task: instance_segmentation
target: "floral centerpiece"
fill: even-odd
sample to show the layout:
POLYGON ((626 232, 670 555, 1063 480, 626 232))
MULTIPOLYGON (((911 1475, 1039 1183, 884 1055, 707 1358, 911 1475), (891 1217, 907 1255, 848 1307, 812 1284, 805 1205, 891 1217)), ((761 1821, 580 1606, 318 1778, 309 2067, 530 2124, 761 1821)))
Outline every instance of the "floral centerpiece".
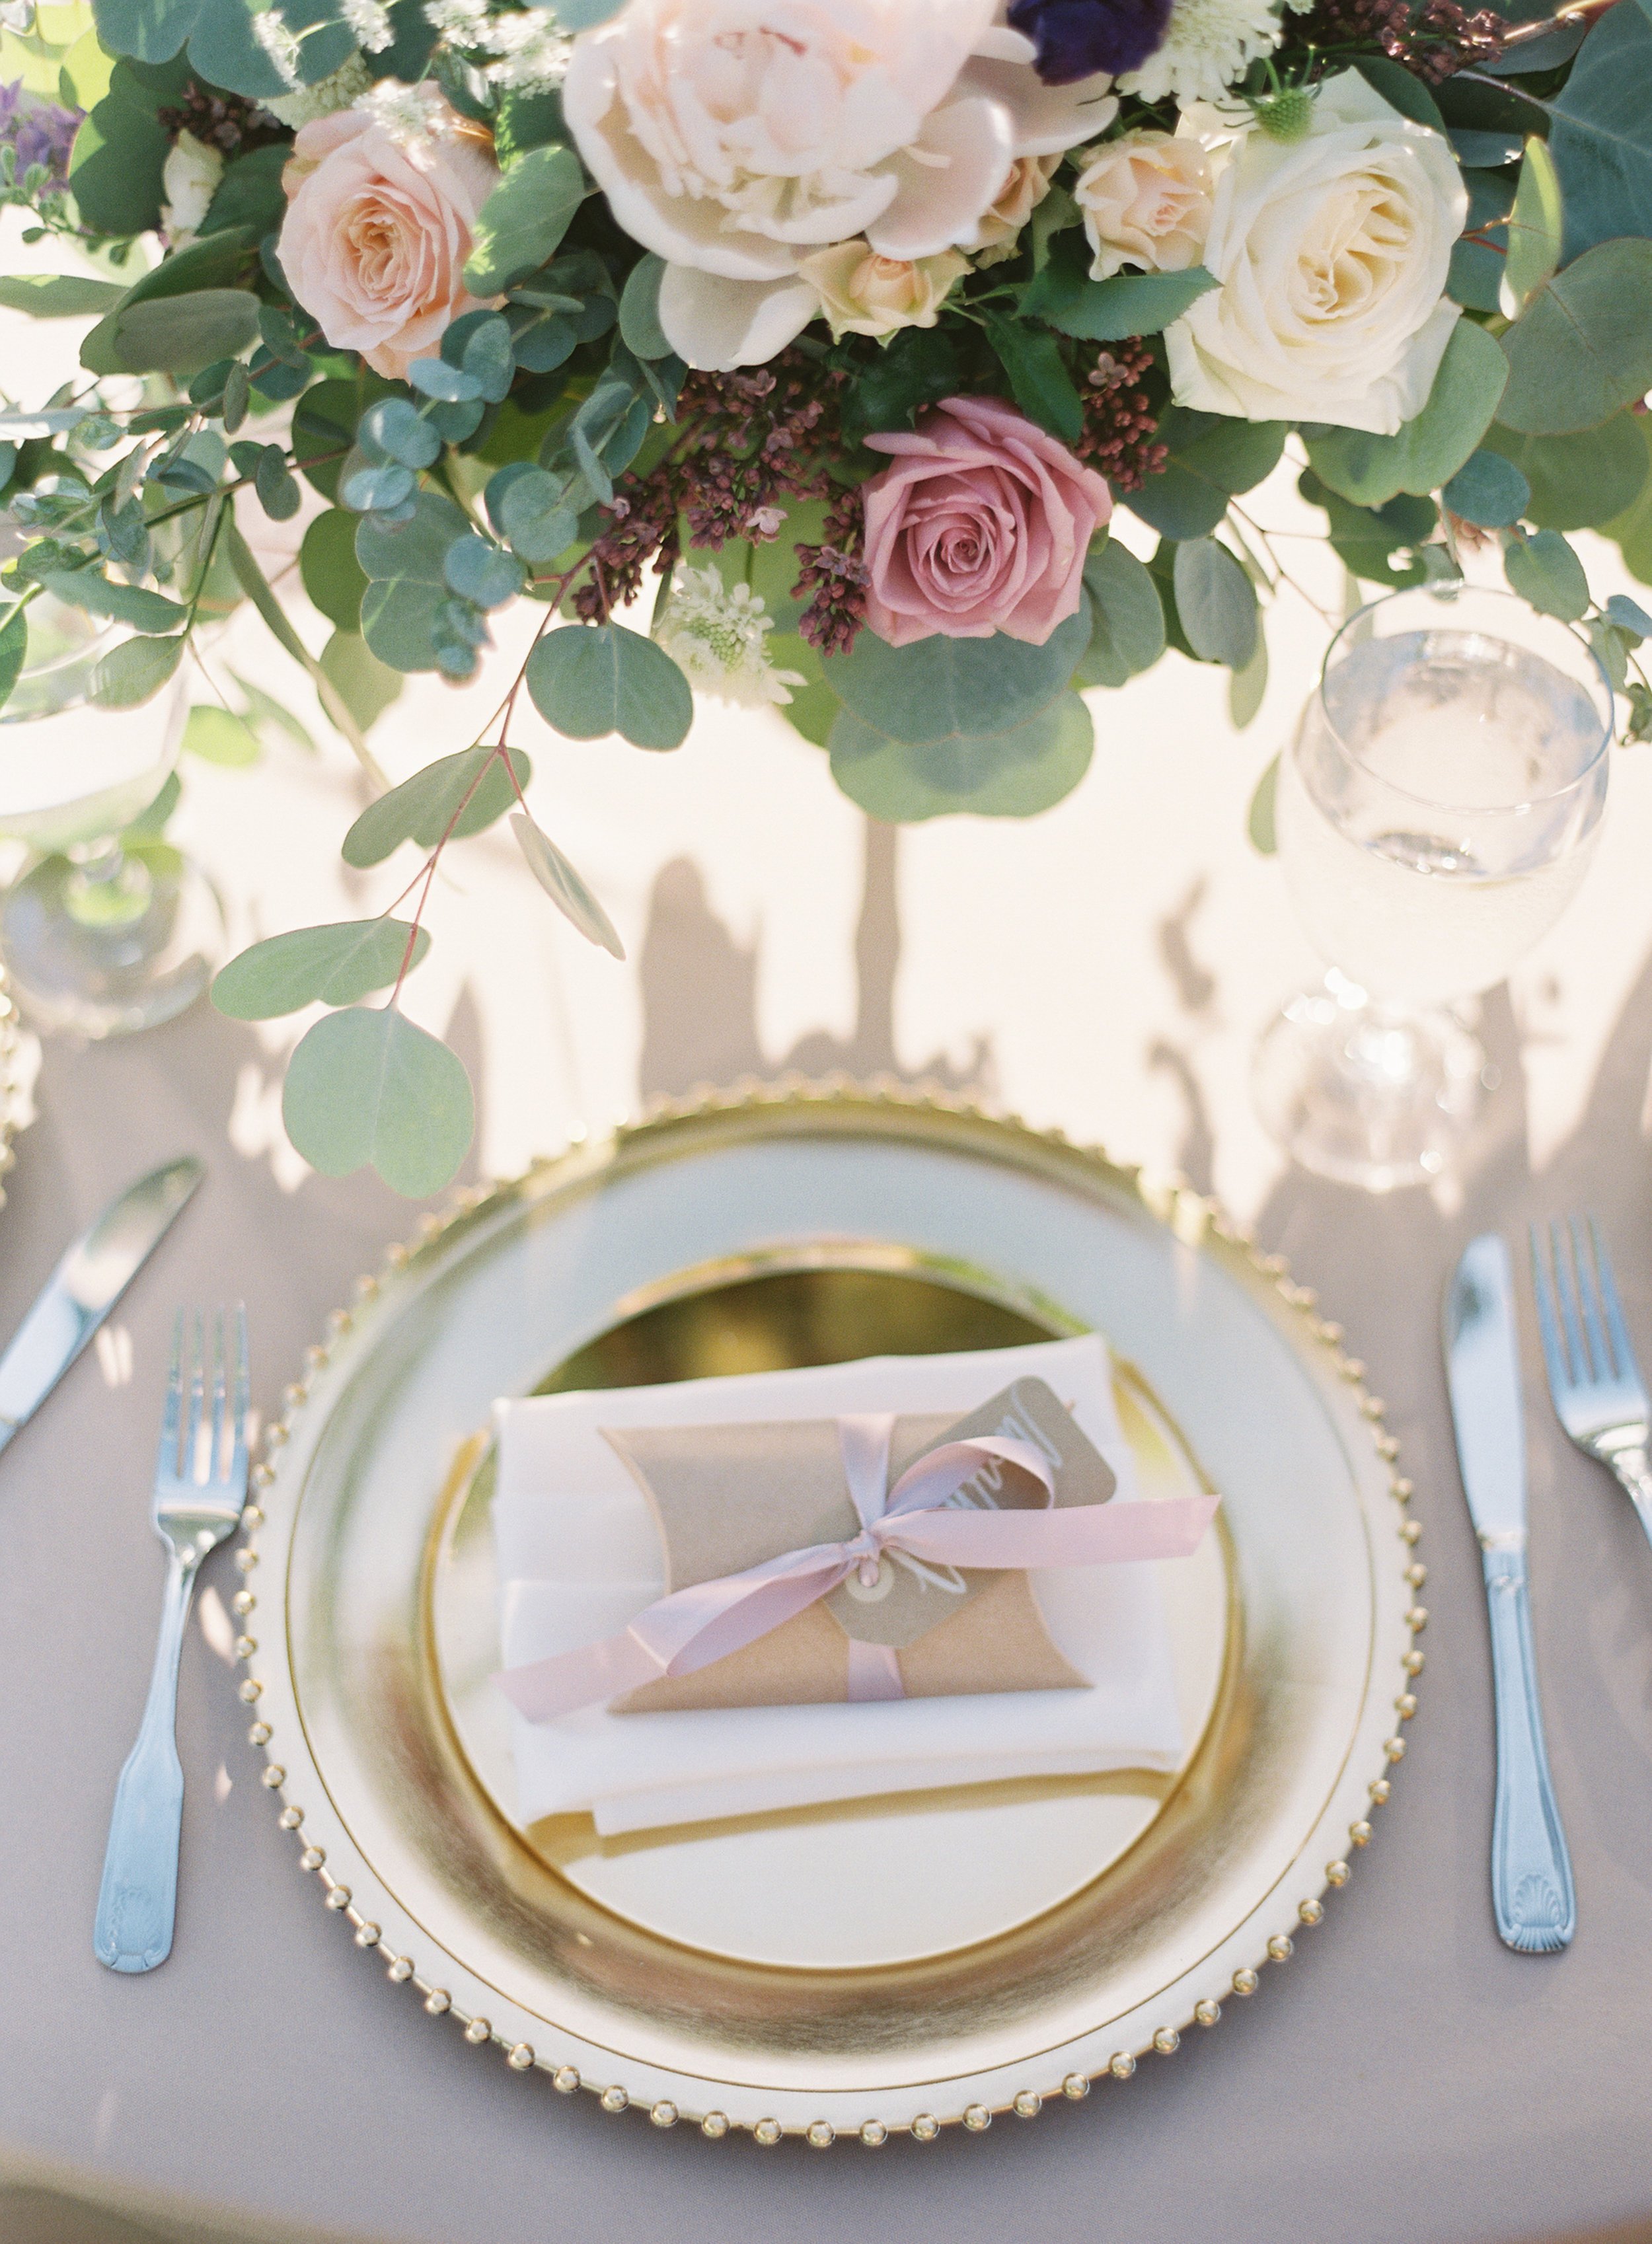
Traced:
POLYGON ((1590 1, 1547 19, 1428 0, 92 0, 91 10, 7 0, 0 124, 5 192, 99 269, 0 282, 0 300, 44 315, 94 313, 82 384, 0 422, 0 463, 24 544, 0 578, 0 686, 24 659, 29 604, 44 592, 126 625, 93 698, 126 706, 163 687, 200 621, 250 598, 383 787, 363 736, 408 672, 470 679, 503 606, 537 602, 539 629, 492 725, 372 801, 342 844, 359 869, 415 843, 422 865, 383 917, 273 937, 224 970, 217 1002, 244 1018, 330 1004, 295 1051, 285 1113, 300 1150, 335 1174, 370 1161, 403 1190, 433 1190, 464 1158, 472 1106, 459 1061, 399 1012, 437 862, 450 844, 507 815, 537 878, 585 934, 619 952, 602 905, 528 809, 511 725, 522 690, 559 734, 671 750, 687 733, 696 692, 772 707, 827 754, 839 787, 878 818, 1036 813, 1073 788, 1093 756, 1092 688, 1118 689, 1170 649, 1230 669, 1241 717, 1264 676, 1263 606, 1286 573, 1241 502, 1287 452, 1349 571, 1380 586, 1452 578, 1466 546, 1499 544, 1511 587, 1588 633, 1624 699, 1626 737, 1652 732, 1652 698, 1635 657, 1652 620, 1621 596, 1597 607, 1567 531, 1603 526, 1651 577, 1652 19, 1642 0, 1590 1), (335 635, 317 658, 288 623, 236 517, 296 515, 307 483, 325 504, 303 533, 302 581, 335 635), (1145 564, 1110 530, 1122 506, 1159 539, 1145 564))

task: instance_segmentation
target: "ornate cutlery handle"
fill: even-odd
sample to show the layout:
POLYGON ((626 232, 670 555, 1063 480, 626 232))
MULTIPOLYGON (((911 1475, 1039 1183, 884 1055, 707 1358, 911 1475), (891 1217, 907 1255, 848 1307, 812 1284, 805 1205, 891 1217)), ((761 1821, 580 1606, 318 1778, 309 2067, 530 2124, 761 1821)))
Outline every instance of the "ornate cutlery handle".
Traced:
POLYGON ((1497 1734, 1497 1768, 1492 1866, 1493 1902, 1500 1935, 1509 1947, 1526 1952, 1554 1952, 1571 1942, 1575 1928, 1575 1904, 1571 1870, 1545 1751, 1530 1621, 1524 1532, 1517 1538, 1489 1544, 1483 1552, 1483 1568, 1489 1605, 1497 1734))
POLYGON ((139 1736, 121 1771, 115 1798, 94 1929, 94 1953, 110 1969, 128 1973, 147 1972, 166 1960, 173 1943, 184 1778, 174 1740, 179 1655, 200 1554, 180 1557, 175 1551, 170 1558, 160 1628, 149 1689, 139 1736))

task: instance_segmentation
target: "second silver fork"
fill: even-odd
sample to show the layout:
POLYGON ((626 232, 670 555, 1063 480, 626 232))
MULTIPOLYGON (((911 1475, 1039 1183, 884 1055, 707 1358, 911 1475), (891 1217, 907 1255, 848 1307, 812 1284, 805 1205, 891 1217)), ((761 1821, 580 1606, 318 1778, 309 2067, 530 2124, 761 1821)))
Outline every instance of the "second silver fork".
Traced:
POLYGON ((169 1955, 173 1940, 184 1783, 175 1739, 177 1675, 184 1628, 199 1564, 238 1524, 247 1497, 248 1382, 245 1310, 217 1313, 209 1362, 202 1312, 193 1316, 191 1353, 186 1361, 186 1319, 178 1315, 155 1476, 152 1521, 169 1555, 160 1632, 140 1731, 118 1779, 95 1923, 94 1949, 98 1959, 113 1970, 134 1974, 152 1970, 169 1955))
POLYGON ((1548 1227, 1552 1280, 1537 1226, 1531 1228, 1532 1262, 1540 1327, 1554 1405, 1566 1433, 1576 1446, 1610 1470, 1630 1497, 1649 1540, 1652 1543, 1652 1462, 1649 1458, 1652 1409, 1628 1331, 1607 1251, 1593 1217, 1587 1219, 1587 1234, 1574 1215, 1563 1231, 1558 1220, 1548 1227))

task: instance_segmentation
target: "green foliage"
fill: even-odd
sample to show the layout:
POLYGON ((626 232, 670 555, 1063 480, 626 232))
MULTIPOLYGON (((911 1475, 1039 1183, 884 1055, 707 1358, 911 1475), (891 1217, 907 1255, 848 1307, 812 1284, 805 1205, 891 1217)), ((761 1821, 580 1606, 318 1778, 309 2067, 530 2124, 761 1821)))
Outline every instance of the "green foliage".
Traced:
POLYGON ((484 205, 473 229, 471 253, 464 272, 465 284, 477 297, 493 295, 547 263, 555 254, 586 193, 583 168, 571 149, 555 145, 533 148, 511 161, 484 205))
POLYGON ((1428 566, 1414 555, 1438 522, 1437 510, 1430 499, 1402 493, 1377 508, 1364 508, 1350 503, 1325 485, 1311 468, 1298 479, 1299 492, 1309 503, 1324 508, 1329 518, 1330 543, 1353 575, 1401 588, 1427 581, 1428 566), (1414 557, 1405 561, 1395 558, 1408 550, 1414 557))
POLYGON ((298 1152, 324 1174, 343 1178, 370 1164, 390 1188, 408 1198, 422 1198, 450 1183, 468 1152, 474 1130, 474 1102, 464 1066, 447 1047, 394 1010, 355 1007, 323 1017, 302 1038, 289 1064, 283 1095, 283 1120, 298 1152))
POLYGON ((1561 260, 1562 226, 1561 198, 1554 159, 1543 140, 1533 135, 1527 140, 1517 191, 1507 225, 1505 268, 1500 296, 1501 309, 1511 318, 1518 317, 1533 294, 1554 277, 1561 260))
MULTIPOLYGON (((250 0, 92 0, 98 38, 105 51, 146 64, 165 63, 178 56, 187 41, 188 61, 194 75, 206 84, 251 98, 266 100, 289 91, 288 82, 254 34, 250 0)), ((355 39, 330 0, 275 0, 272 10, 296 37, 295 67, 302 84, 313 84, 339 67, 355 49, 355 39)))
POLYGON ((954 639, 936 635, 901 647, 891 646, 868 629, 860 632, 851 651, 824 659, 823 680, 848 710, 889 737, 920 745, 958 736, 1004 733, 1029 721, 1066 690, 1086 651, 1092 623, 1087 604, 1039 646, 998 634, 989 639, 954 639))
POLYGON ((317 669, 338 706, 342 707, 362 737, 400 695, 403 689, 403 676, 378 659, 358 632, 340 631, 336 632, 323 649, 317 669))
POLYGON ((1229 720, 1236 731, 1245 729, 1259 713, 1265 697, 1269 676, 1269 660, 1266 639, 1259 619, 1252 654, 1245 665, 1233 673, 1229 680, 1228 700, 1229 720))
POLYGON ((509 824, 533 876, 572 923, 586 938, 622 963, 626 953, 606 911, 576 869, 526 812, 520 809, 511 812, 509 824))
POLYGON ((987 336, 1009 381, 1015 400, 1028 417, 1067 444, 1076 443, 1084 430, 1082 403, 1054 335, 1046 328, 1008 318, 992 308, 983 313, 987 336))
POLYGON ((1164 473, 1149 477, 1141 490, 1122 495, 1125 504, 1166 537, 1178 540, 1207 536, 1225 516, 1229 500, 1263 481, 1279 462, 1288 429, 1283 422, 1255 422, 1172 406, 1161 416, 1157 437, 1169 447, 1164 473))
POLYGON ((445 581, 454 595, 469 601, 480 609, 490 610, 504 606, 520 594, 525 585, 525 572, 520 562, 484 537, 472 532, 448 547, 443 562, 445 581))
POLYGON ((1643 6, 1628 4, 1609 9, 1593 27, 1574 61, 1566 84, 1552 103, 1549 144, 1559 179, 1566 216, 1565 258, 1569 260, 1611 238, 1652 235, 1652 103, 1647 97, 1652 80, 1652 24, 1643 6))
POLYGON ((313 1003, 345 1007, 396 982, 406 959, 411 970, 430 947, 428 931, 396 919, 382 917, 298 929, 255 943, 228 963, 216 977, 210 990, 214 1007, 227 1017, 244 1021, 275 1018, 298 1011, 313 1003))
POLYGON ((122 60, 115 64, 107 91, 79 128, 71 155, 71 184, 83 222, 100 233, 121 240, 157 226, 163 199, 162 172, 172 139, 157 118, 158 108, 177 98, 189 80, 188 66, 180 59, 154 72, 122 60))
POLYGON ((445 839, 466 839, 492 824, 511 807, 531 776, 530 760, 520 750, 510 750, 508 773, 504 754, 487 747, 475 747, 435 760, 371 804, 349 828, 341 848, 346 863, 363 870, 386 860, 402 842, 411 839, 424 849, 434 848, 445 839))
POLYGON ((1524 434, 1566 434, 1598 425, 1652 389, 1652 240, 1639 238, 1607 240, 1588 250, 1533 294, 1520 317, 1500 338, 1511 374, 1499 413, 1504 424, 1524 434))
POLYGON ((0 308, 18 311, 37 318, 82 317, 105 314, 125 295, 123 286, 89 276, 29 274, 0 276, 0 308))
POLYGON ((257 337, 258 301, 249 291, 211 287, 180 297, 153 297, 125 305, 105 322, 115 369, 133 373, 158 371, 182 376, 193 374, 217 360, 237 355, 257 337))
POLYGON ((287 206, 281 174, 292 152, 285 142, 277 142, 231 159, 214 193, 200 230, 204 238, 225 229, 250 228, 255 239, 280 226, 287 206))
POLYGON ((3 707, 17 683, 26 655, 28 638, 26 612, 16 608, 0 632, 0 707, 3 707))
POLYGON ((1538 610, 1569 623, 1580 620, 1588 610, 1590 597, 1585 571, 1574 551, 1559 532, 1543 529, 1529 538, 1513 537, 1505 548, 1504 571, 1511 588, 1538 610))
POLYGON ((1361 54, 1351 57, 1351 65, 1389 105, 1407 118, 1441 132, 1446 129, 1439 104, 1422 80, 1402 64, 1386 57, 1361 54))
POLYGON ((484 496, 489 518, 520 558, 532 567, 552 561, 574 541, 579 527, 577 515, 565 502, 566 484, 527 462, 517 461, 500 470, 490 479, 484 496))
POLYGON ((1066 691, 1021 724, 992 733, 955 732, 917 742, 892 740, 854 711, 845 708, 834 724, 829 743, 833 776, 843 791, 873 818, 907 823, 954 813, 1025 818, 1051 807, 1073 790, 1088 767, 1093 747, 1093 727, 1080 696, 1066 691))
POLYGON ((1164 615, 1157 587, 1145 566, 1118 541, 1110 538, 1087 560, 1083 579, 1090 605, 1093 629, 1088 646, 1078 665, 1073 682, 1080 686, 1121 687, 1133 676, 1151 668, 1163 653, 1166 643, 1164 615))
POLYGON ((419 492, 409 519, 396 523, 369 515, 360 524, 356 535, 356 558, 369 582, 361 604, 361 627, 368 645, 383 662, 404 673, 440 669, 443 647, 451 645, 447 609, 452 598, 444 576, 447 549, 471 532, 467 518, 454 503, 435 492, 419 492))
POLYGON ((933 328, 911 328, 898 331, 870 365, 859 368, 843 410, 843 434, 851 446, 870 434, 913 428, 918 412, 961 389, 965 372, 958 342, 951 333, 938 326, 933 328))
MULTIPOLYGON (((1603 534, 1617 541, 1630 571, 1642 583, 1652 583, 1652 472, 1649 474, 1634 504, 1603 524, 1603 534)), ((1649 456, 1649 466, 1652 469, 1652 417, 1639 415, 1632 419, 1649 456)))
POLYGON ((186 639, 181 635, 169 638, 138 638, 118 644, 98 661, 89 699, 98 707, 121 710, 139 706, 153 698, 176 673, 186 639))
POLYGON ((1496 341, 1473 321, 1458 320, 1423 411, 1391 437, 1337 428, 1312 429, 1304 435, 1310 464, 1323 483, 1343 497, 1364 507, 1380 506, 1404 492, 1423 497, 1440 486, 1460 469, 1486 433, 1509 376, 1506 363, 1496 341))
POLYGON ((1446 293, 1461 306, 1492 314, 1499 311, 1506 236, 1500 223, 1509 215, 1516 183, 1515 174, 1507 167, 1493 170, 1466 169, 1462 174, 1471 199, 1463 236, 1452 246, 1446 293), (1480 240, 1468 238, 1484 233, 1490 238, 1480 240))
POLYGON ((41 581, 57 598, 91 614, 122 622, 142 633, 160 634, 174 631, 187 621, 187 611, 177 603, 156 592, 109 579, 95 570, 71 572, 49 571, 41 581))
POLYGON ((1255 654, 1258 633, 1258 613, 1256 592, 1246 572, 1230 552, 1210 538, 1201 538, 1178 544, 1174 558, 1173 577, 1178 613, 1189 645, 1199 659, 1222 663, 1238 672, 1244 669, 1255 654))
POLYGON ((671 347, 660 323, 658 308, 660 282, 665 270, 665 260, 651 252, 639 259, 627 278, 619 301, 619 324, 620 335, 628 348, 641 360, 660 359, 671 355, 671 347))
POLYGON ((1249 837, 1260 855, 1269 857, 1276 854, 1276 803, 1279 757, 1276 756, 1266 767, 1253 794, 1248 814, 1247 824, 1249 837))
POLYGON ((1531 484, 1514 460, 1494 449, 1478 449, 1442 490, 1444 506, 1462 519, 1484 528, 1509 527, 1525 516, 1532 500, 1531 484))
POLYGON ((259 762, 262 749, 256 733, 244 720, 219 706, 204 705, 190 709, 182 743, 183 752, 226 768, 247 768, 259 762))
POLYGON ((1530 500, 1521 513, 1535 525, 1565 531, 1600 524, 1632 505, 1648 477, 1648 456, 1642 434, 1644 416, 1624 411, 1596 428, 1567 436, 1530 436, 1495 425, 1485 435, 1485 448, 1516 466, 1530 488, 1530 500))
POLYGON ((673 750, 687 737, 694 715, 692 691, 680 667, 654 642, 620 625, 610 623, 592 627, 573 625, 551 632, 535 646, 525 668, 529 693, 539 713, 554 729, 571 739, 591 740, 617 733, 639 748, 673 750))
POLYGON ((1090 251, 1084 235, 1070 232, 1056 239, 1046 263, 1021 292, 1020 308, 1024 317, 1053 326, 1072 337, 1105 342, 1157 333, 1181 316, 1199 297, 1219 284, 1202 266, 1175 273, 1118 274, 1099 282, 1089 276, 1090 251))
POLYGON ((340 631, 354 633, 361 630, 361 605, 369 581, 355 556, 356 517, 342 509, 331 508, 316 516, 307 527, 300 551, 300 571, 305 591, 314 605, 340 631))

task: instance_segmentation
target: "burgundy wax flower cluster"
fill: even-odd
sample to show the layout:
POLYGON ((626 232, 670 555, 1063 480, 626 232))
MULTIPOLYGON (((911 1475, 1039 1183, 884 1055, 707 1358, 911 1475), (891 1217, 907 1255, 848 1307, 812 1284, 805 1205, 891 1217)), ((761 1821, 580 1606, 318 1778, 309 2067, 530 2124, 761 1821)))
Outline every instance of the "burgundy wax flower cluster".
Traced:
POLYGON ((1502 51, 1506 24, 1493 10, 1466 11, 1453 0, 1318 0, 1311 10, 1294 22, 1299 39, 1318 48, 1375 43, 1392 59, 1430 84, 1439 84, 1470 64, 1494 59, 1502 51))

